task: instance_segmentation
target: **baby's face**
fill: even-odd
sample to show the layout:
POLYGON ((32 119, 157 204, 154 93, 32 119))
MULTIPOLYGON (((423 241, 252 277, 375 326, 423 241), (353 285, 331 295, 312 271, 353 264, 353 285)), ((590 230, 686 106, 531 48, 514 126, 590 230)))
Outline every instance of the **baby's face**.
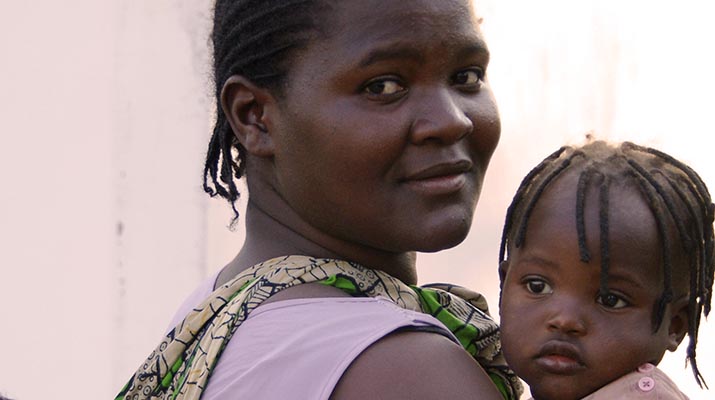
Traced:
POLYGON ((500 310, 504 352, 508 362, 518 375, 528 383, 536 400, 579 399, 647 362, 657 364, 666 349, 675 350, 687 326, 685 312, 673 313, 670 305, 666 310, 663 322, 657 332, 653 332, 652 318, 655 303, 663 290, 661 246, 655 220, 645 202, 635 190, 617 186, 611 187, 609 240, 610 248, 609 292, 607 296, 599 296, 601 264, 598 188, 589 190, 586 197, 585 222, 587 245, 591 255, 590 263, 581 263, 576 228, 576 182, 573 177, 566 176, 553 183, 537 203, 529 222, 525 244, 520 248, 512 248, 509 259, 504 266, 506 272, 500 310))

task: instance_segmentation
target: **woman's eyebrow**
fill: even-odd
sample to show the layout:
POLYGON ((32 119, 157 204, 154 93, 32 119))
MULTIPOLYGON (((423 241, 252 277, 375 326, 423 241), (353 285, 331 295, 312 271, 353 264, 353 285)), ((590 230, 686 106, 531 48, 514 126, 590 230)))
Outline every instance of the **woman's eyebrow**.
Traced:
POLYGON ((408 59, 417 62, 424 62, 424 55, 416 48, 404 46, 391 46, 389 47, 375 49, 371 51, 364 57, 360 60, 359 65, 361 67, 366 67, 381 61, 399 59, 408 59))
MULTIPOLYGON (((366 54, 359 62, 359 67, 366 67, 382 61, 400 59, 405 59, 417 62, 424 62, 425 56, 422 51, 414 47, 407 45, 401 45, 397 44, 374 49, 366 54)), ((483 39, 479 38, 467 42, 464 46, 459 46, 459 50, 455 54, 457 59, 465 58, 476 55, 489 57, 489 51, 487 46, 483 39)))
POLYGON ((458 59, 465 58, 476 55, 488 58, 491 55, 485 42, 481 38, 474 41, 463 47, 456 53, 458 59))

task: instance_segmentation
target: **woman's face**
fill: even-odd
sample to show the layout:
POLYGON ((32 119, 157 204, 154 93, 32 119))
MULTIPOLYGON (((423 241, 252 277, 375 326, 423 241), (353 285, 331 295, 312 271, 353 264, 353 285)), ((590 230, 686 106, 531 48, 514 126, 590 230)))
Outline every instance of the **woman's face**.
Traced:
POLYGON ((485 77, 489 54, 468 1, 459 0, 354 0, 337 2, 323 16, 323 34, 298 53, 292 61, 278 115, 271 124, 275 146, 274 163, 275 189, 302 218, 317 229, 339 239, 391 252, 436 251, 459 244, 467 235, 486 169, 499 138, 500 122, 496 106, 485 77))

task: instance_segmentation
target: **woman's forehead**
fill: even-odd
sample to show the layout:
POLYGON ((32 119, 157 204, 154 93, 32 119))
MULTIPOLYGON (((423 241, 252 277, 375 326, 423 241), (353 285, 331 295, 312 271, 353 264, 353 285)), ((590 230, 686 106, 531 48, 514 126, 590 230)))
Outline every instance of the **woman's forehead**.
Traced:
POLYGON ((461 0, 349 0, 332 3, 324 15, 320 25, 328 38, 340 37, 349 43, 357 40, 388 41, 397 38, 420 40, 428 35, 457 36, 466 36, 480 37, 479 24, 470 1, 461 0))

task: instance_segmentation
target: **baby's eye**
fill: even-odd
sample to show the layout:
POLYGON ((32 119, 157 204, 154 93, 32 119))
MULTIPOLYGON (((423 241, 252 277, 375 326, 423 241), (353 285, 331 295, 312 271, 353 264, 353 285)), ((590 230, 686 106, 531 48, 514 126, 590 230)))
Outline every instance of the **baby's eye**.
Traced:
POLYGON ((550 285, 541 279, 533 278, 526 281, 525 284, 526 287, 529 292, 535 294, 549 294, 553 292, 553 290, 550 285))
POLYGON ((616 294, 612 293, 608 293, 604 296, 599 295, 596 300, 597 302, 607 308, 614 309, 620 309, 628 306, 630 304, 620 296, 616 294))
POLYGON ((365 86, 364 90, 367 94, 377 96, 388 96, 400 93, 406 89, 397 80, 393 79, 384 78, 370 82, 365 86))
POLYGON ((480 68, 473 68, 460 71, 455 74, 452 79, 452 83, 456 85, 469 86, 476 86, 480 85, 484 78, 484 70, 480 68))

